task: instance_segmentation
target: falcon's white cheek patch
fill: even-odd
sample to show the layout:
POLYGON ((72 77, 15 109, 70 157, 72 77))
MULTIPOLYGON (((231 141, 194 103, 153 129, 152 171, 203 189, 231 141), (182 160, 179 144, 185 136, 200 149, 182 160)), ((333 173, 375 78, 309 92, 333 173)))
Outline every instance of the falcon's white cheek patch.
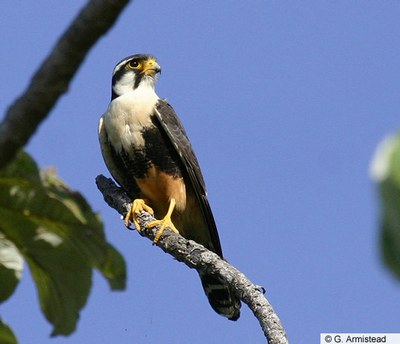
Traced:
POLYGON ((114 92, 119 95, 122 95, 129 92, 133 90, 133 86, 135 83, 135 76, 134 72, 126 72, 121 78, 113 87, 114 92))

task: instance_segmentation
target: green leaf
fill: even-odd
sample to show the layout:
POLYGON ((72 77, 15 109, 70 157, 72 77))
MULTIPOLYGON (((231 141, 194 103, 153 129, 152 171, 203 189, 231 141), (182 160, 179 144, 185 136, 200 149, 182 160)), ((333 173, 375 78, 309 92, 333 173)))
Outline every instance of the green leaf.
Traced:
POLYGON ((62 202, 67 209, 78 219, 85 224, 85 235, 80 239, 87 250, 81 251, 87 254, 85 258, 91 260, 94 267, 96 267, 108 281, 112 290, 124 290, 126 286, 126 268, 124 260, 120 253, 112 246, 105 241, 106 240, 103 228, 103 224, 98 214, 94 213, 83 197, 77 192, 70 190, 61 180, 56 177, 54 170, 49 170, 42 172, 43 182, 50 196, 62 202))
POLYGON ((0 343, 3 344, 18 344, 17 341, 17 340, 9 326, 7 325, 0 319, 0 343))
POLYGON ((384 261, 387 267, 400 279, 400 135, 387 137, 377 148, 371 167, 372 176, 378 185, 381 204, 381 231, 380 235, 381 239, 381 248, 384 261))
POLYGON ((40 173, 32 159, 25 153, 21 153, 15 161, 0 173, 0 233, 15 245, 26 260, 36 284, 42 310, 54 327, 52 335, 67 335, 75 330, 80 311, 86 303, 91 288, 92 268, 97 268, 108 281, 111 288, 121 290, 125 288, 126 274, 125 263, 122 257, 106 240, 102 223, 81 195, 71 190, 56 176, 55 172, 51 170, 40 173))
POLYGON ((22 272, 23 268, 23 259, 16 247, 13 243, 5 238, 0 231, 0 279, 1 283, 0 294, 0 303, 8 299, 15 289, 21 277, 22 272))

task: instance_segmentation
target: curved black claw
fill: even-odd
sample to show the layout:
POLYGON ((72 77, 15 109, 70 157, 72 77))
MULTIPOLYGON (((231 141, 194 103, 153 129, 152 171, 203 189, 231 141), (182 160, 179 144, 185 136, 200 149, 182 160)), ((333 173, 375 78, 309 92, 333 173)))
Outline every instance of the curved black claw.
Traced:
POLYGON ((256 289, 263 294, 265 294, 266 293, 266 289, 262 286, 258 285, 256 285, 256 289))

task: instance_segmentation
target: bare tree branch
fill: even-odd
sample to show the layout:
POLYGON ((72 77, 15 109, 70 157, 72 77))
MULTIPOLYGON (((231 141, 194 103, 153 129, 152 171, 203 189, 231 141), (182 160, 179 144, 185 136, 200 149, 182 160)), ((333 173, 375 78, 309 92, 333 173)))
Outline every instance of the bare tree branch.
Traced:
POLYGON ((106 33, 114 23, 129 0, 91 0, 81 11, 65 32, 60 38, 51 52, 34 75, 27 89, 9 108, 3 121, 0 126, 0 168, 4 166, 14 158, 18 150, 28 142, 40 123, 44 119, 60 97, 67 89, 70 82, 90 49, 102 35, 106 33))
MULTIPOLYGON (((187 240, 181 236, 170 231, 165 231, 157 244, 163 251, 171 255, 179 261, 184 263, 189 267, 205 273, 214 275, 231 286, 235 293, 242 301, 248 305, 257 319, 258 319, 265 336, 270 344, 284 344, 288 342, 285 332, 277 315, 270 304, 264 296, 259 287, 253 284, 244 274, 214 253, 208 250, 201 245, 191 240, 187 240)), ((132 200, 128 196, 122 189, 117 187, 113 181, 100 174, 96 179, 96 183, 98 188, 102 193, 105 200, 109 206, 115 209, 123 216, 127 213, 130 208, 132 200)), ((139 221, 141 228, 140 234, 148 239, 153 240, 157 231, 155 228, 146 229, 146 224, 155 219, 148 213, 142 212, 139 221)))

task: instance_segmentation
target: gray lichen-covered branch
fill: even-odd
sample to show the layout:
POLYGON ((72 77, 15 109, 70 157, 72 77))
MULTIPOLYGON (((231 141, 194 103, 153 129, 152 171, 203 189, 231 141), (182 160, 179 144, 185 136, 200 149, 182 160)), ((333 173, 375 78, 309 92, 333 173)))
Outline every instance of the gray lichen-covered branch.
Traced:
POLYGON ((91 0, 81 11, 58 41, 51 52, 33 76, 30 83, 25 91, 8 109, 5 117, 0 126, 0 168, 4 166, 14 158, 18 150, 22 148, 29 140, 42 120, 46 117, 59 98, 68 88, 69 84, 91 47, 96 43, 98 39, 110 29, 129 0, 91 0))
MULTIPOLYGON (((181 236, 170 231, 165 231, 161 237, 157 244, 163 251, 171 255, 179 261, 184 263, 189 267, 210 274, 217 276, 222 280, 230 285, 238 297, 249 306, 256 318, 258 319, 265 336, 270 344, 283 344, 288 342, 285 332, 277 315, 268 301, 264 296, 259 287, 253 284, 244 274, 214 253, 208 250, 201 245, 191 240, 187 240, 181 236)), ((123 216, 127 213, 131 205, 131 201, 127 194, 121 189, 117 187, 113 181, 101 175, 96 178, 96 185, 102 193, 107 204, 123 216)), ((142 212, 139 221, 141 228, 140 234, 148 239, 153 240, 157 231, 156 228, 147 229, 146 224, 155 219, 148 213, 142 212)))

